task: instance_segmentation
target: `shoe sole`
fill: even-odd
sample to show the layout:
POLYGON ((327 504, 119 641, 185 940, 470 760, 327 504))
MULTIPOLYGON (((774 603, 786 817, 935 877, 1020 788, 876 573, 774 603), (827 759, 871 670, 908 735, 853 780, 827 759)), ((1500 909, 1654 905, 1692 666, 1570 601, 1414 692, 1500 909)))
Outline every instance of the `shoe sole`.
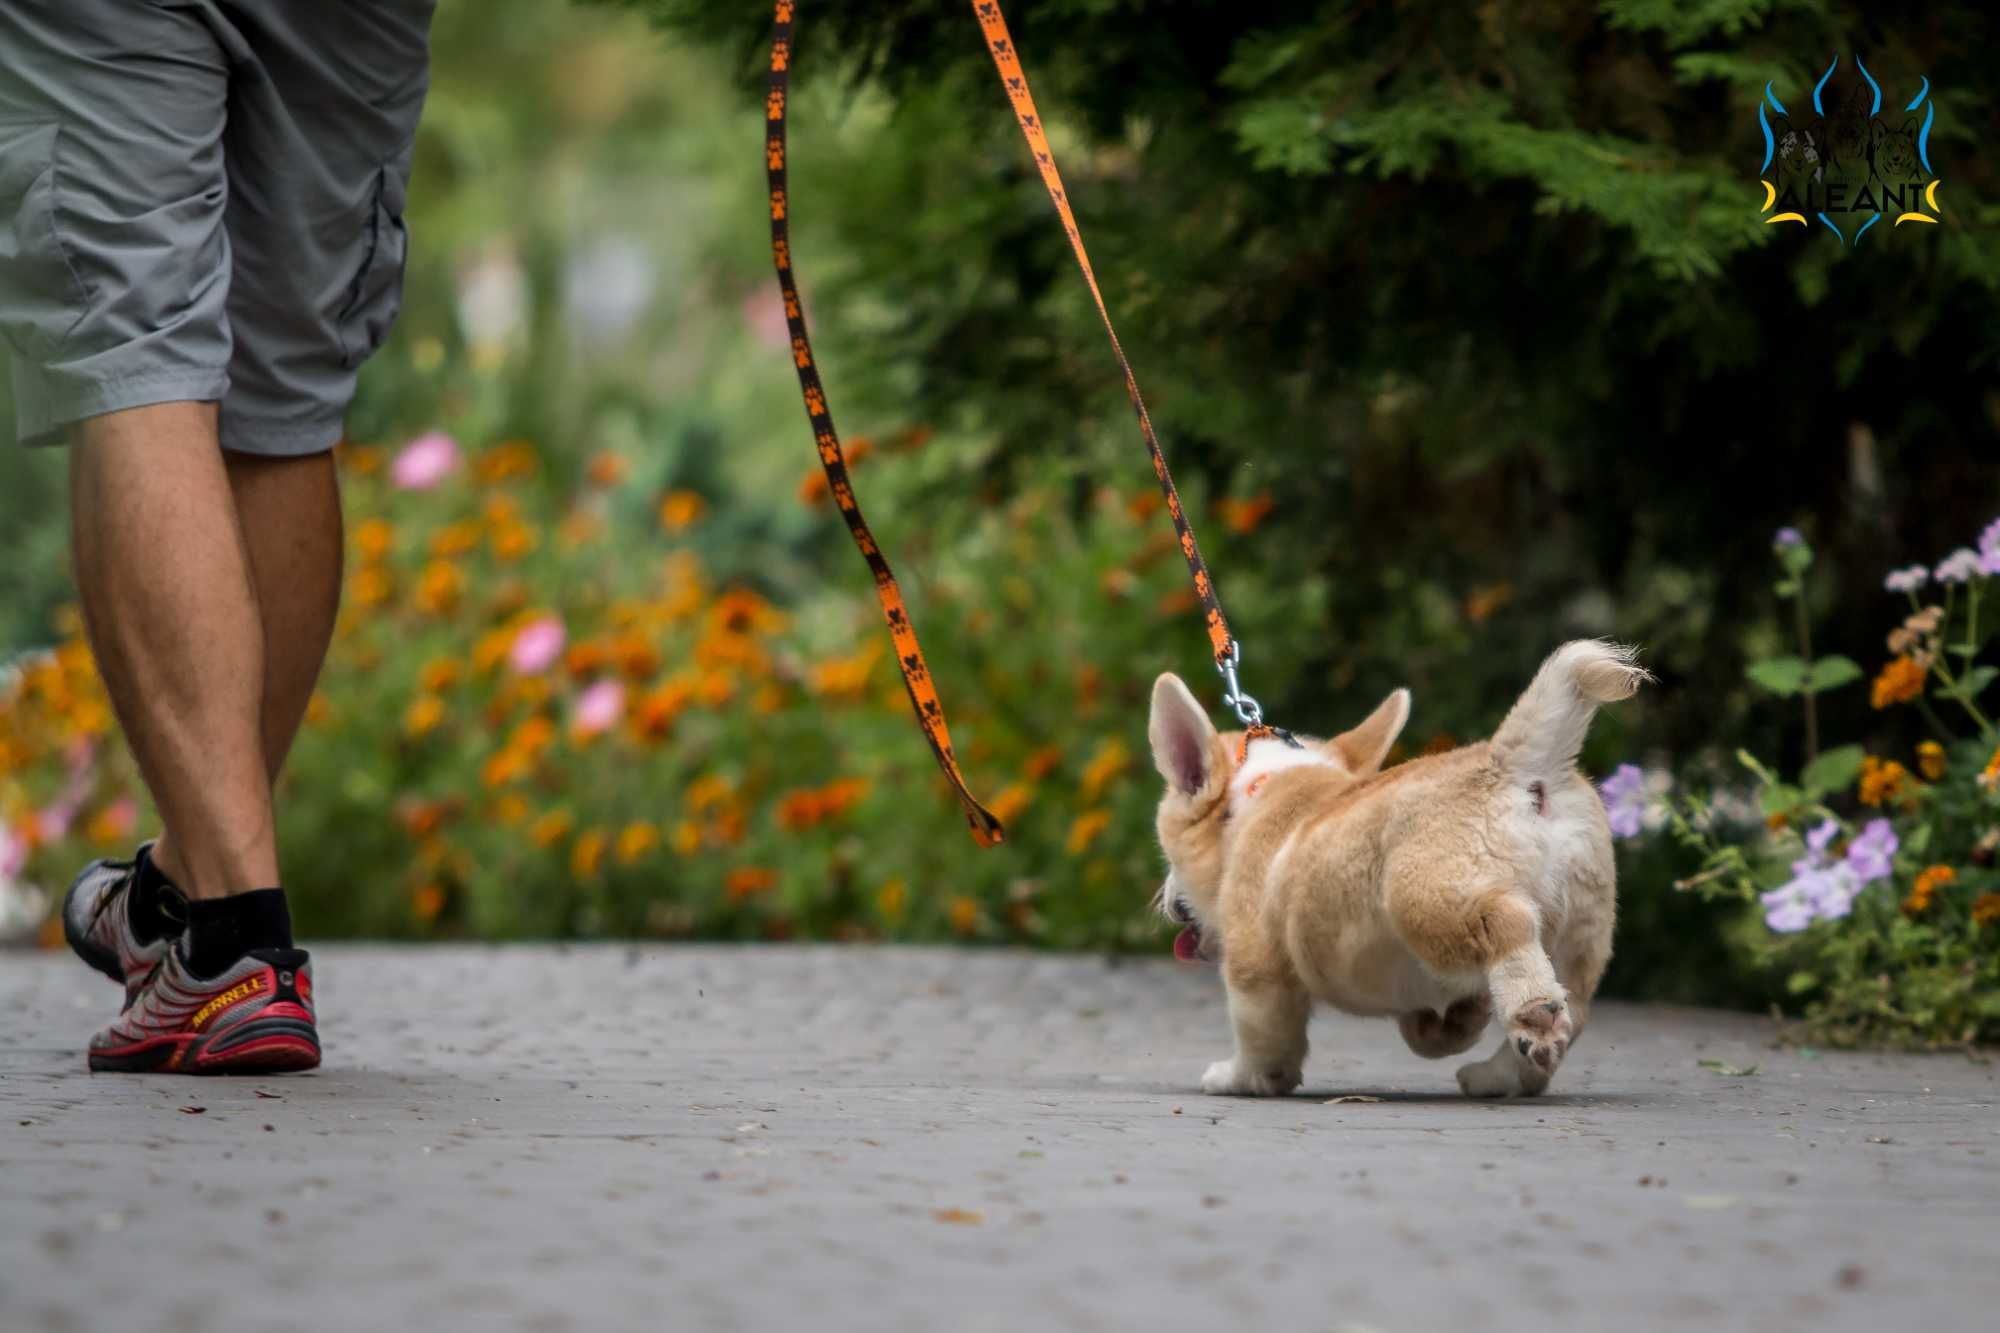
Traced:
POLYGON ((262 1074, 306 1071, 320 1066, 321 1052, 314 1025, 294 1018, 247 1019, 222 1034, 228 1044, 211 1048, 201 1034, 183 1033, 154 1037, 119 1048, 93 1049, 87 1059, 92 1072, 171 1073, 191 1075, 262 1074))
POLYGON ((115 952, 91 940, 76 929, 72 907, 77 885, 73 882, 65 895, 61 916, 65 940, 76 955, 89 966, 124 986, 128 983, 115 952))

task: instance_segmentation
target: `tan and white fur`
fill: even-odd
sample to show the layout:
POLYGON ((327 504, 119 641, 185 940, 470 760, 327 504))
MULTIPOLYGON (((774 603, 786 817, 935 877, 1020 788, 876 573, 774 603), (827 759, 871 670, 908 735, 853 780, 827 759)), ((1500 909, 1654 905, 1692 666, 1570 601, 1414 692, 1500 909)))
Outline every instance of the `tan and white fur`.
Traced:
POLYGON ((1599 796, 1574 763, 1598 705, 1629 697, 1648 677, 1630 650, 1599 641, 1575 641, 1550 655, 1491 740, 1381 768, 1409 715, 1410 695, 1398 689, 1356 728, 1325 742, 1254 739, 1238 762, 1239 736, 1220 734, 1182 681, 1166 674, 1154 686, 1149 733, 1155 761, 1168 786, 1156 822, 1170 868, 1159 902, 1166 915, 1200 933, 1200 956, 1219 959, 1236 1040, 1234 1056, 1209 1066, 1201 1087, 1214 1094, 1281 1095, 1300 1085, 1314 1001, 1356 1014, 1392 1016, 1413 1052, 1436 1059, 1470 1050, 1496 1015, 1504 1030, 1498 1050, 1457 1070, 1460 1089, 1473 1097, 1541 1094, 1581 1030, 1610 954, 1615 911, 1615 868, 1609 825, 1599 796))

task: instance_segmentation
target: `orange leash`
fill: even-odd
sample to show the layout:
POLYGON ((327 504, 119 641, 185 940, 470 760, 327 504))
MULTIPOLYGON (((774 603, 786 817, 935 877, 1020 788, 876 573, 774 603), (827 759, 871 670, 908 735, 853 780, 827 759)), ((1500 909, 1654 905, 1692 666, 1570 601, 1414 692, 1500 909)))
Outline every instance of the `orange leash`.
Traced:
MULTIPOLYGON (((893 573, 862 515, 814 361, 790 255, 786 155, 786 118, 796 0, 776 0, 768 89, 766 161, 774 263, 782 292, 795 367, 831 494, 874 577, 877 593, 897 654, 897 663, 919 724, 940 767, 964 809, 975 839, 984 847, 1004 839, 1002 824, 971 793, 955 759, 941 702, 893 573)), ((1264 723, 1258 703, 1242 691, 1236 677, 1242 650, 1229 629, 1220 600, 1173 481, 1133 371, 1124 352, 1093 271, 1023 71, 997 0, 973 0, 973 7, 1016 116, 1105 327, 1204 614, 1216 666, 1225 679, 1225 699, 1246 727, 1244 745, 1260 735, 1286 735, 1264 723)))

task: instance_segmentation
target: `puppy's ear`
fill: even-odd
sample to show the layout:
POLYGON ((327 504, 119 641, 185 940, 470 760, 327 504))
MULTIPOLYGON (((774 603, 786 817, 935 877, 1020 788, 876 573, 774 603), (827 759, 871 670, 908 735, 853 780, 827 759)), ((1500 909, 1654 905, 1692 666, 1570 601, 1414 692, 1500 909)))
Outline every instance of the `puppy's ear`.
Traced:
POLYGON ((1366 777, 1376 772, 1408 720, 1411 698, 1408 689, 1398 689, 1390 694, 1364 722, 1327 742, 1326 747, 1357 777, 1366 777))
POLYGON ((1157 679, 1152 696, 1148 735, 1157 769, 1173 788, 1189 795, 1199 791, 1209 780, 1215 729, 1207 714, 1179 677, 1167 672, 1157 679))

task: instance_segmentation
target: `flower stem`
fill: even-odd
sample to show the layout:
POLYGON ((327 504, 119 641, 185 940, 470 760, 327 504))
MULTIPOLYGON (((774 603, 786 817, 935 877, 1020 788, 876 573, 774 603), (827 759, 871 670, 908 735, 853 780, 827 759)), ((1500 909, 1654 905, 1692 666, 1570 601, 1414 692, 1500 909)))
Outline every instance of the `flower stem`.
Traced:
MULTIPOLYGON (((1810 677, 1812 659, 1808 611, 1806 606, 1803 577, 1795 580, 1796 589, 1794 596, 1797 630, 1802 660, 1810 677)), ((1808 680, 1802 691, 1805 722, 1807 762, 1809 766, 1817 759, 1819 748, 1815 695, 1808 680)))

